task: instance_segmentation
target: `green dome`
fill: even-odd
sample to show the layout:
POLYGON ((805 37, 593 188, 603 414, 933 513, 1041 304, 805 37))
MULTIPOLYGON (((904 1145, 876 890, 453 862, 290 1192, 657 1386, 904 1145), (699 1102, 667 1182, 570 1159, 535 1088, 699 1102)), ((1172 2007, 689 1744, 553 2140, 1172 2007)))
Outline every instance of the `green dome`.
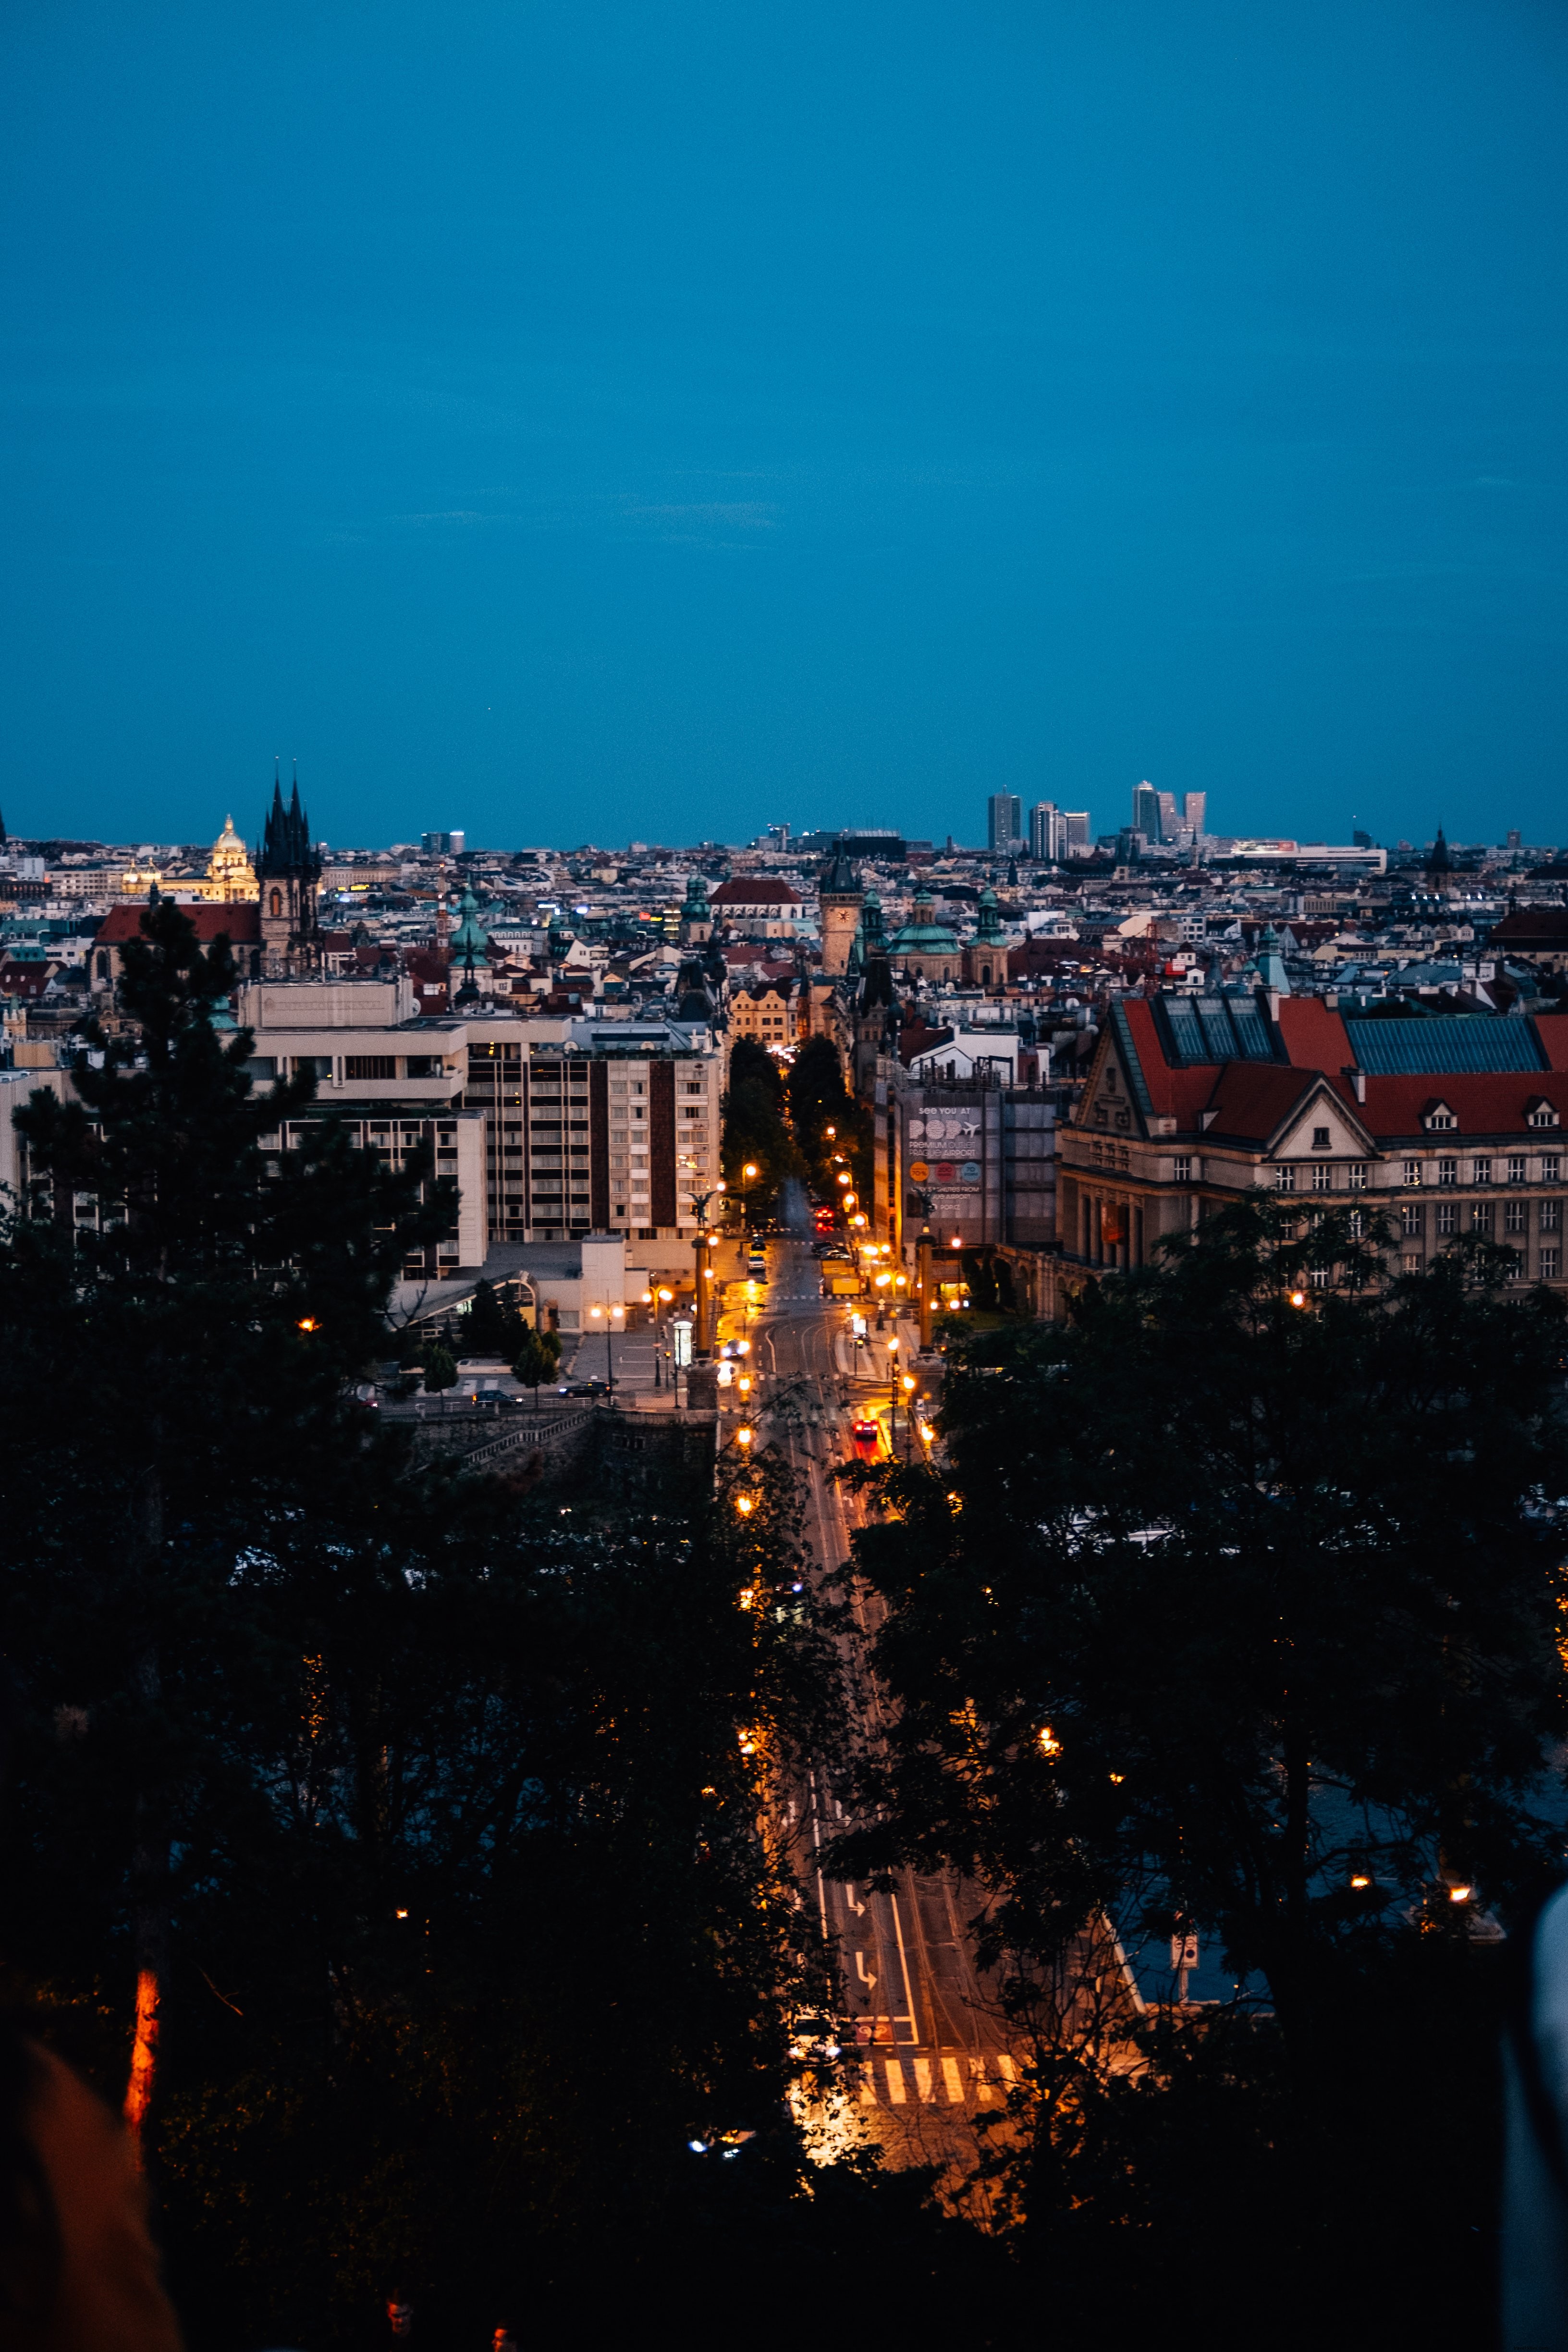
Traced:
POLYGON ((914 898, 910 920, 895 934, 889 944, 889 952, 895 957, 925 956, 955 956, 961 951, 957 936, 951 929, 934 920, 934 904, 930 891, 922 887, 914 898))

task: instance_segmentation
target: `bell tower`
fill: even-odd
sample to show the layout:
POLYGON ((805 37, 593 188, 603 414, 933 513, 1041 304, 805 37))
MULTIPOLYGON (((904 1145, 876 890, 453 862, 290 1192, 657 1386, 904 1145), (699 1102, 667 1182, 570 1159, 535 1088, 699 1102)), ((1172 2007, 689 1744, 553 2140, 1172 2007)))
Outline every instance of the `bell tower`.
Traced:
POLYGON ((285 806, 278 777, 256 865, 259 888, 263 976, 270 978, 314 976, 321 968, 321 950, 317 905, 321 862, 311 843, 307 814, 300 802, 296 774, 289 803, 285 806))

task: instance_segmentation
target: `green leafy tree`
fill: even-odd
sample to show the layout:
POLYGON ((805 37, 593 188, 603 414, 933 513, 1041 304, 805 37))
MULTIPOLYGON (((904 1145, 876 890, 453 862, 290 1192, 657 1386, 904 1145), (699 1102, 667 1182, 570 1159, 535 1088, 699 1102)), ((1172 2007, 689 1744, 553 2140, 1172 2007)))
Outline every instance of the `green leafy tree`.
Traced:
POLYGON ((493 1286, 481 1278, 462 1320, 461 1345, 466 1356, 507 1359, 517 1347, 524 1326, 516 1307, 499 1298, 493 1286))
MULTIPOLYGON (((30 1160, 30 1198, 0 1235, 1 1381, 9 1443, 0 1483, 13 1627, 19 1641, 38 1626, 39 1573, 57 1580, 46 1620, 81 1625, 78 1652, 52 1661, 74 1703, 91 1701, 122 1769, 99 1835, 117 1843, 128 1925, 127 1988, 160 1992, 168 1978, 181 1780, 191 1731, 170 1691, 169 1628, 216 1601, 204 1532, 276 1484, 281 1464, 317 1444, 342 1454, 363 1442, 365 1418, 346 1390, 384 1343, 383 1307, 405 1252, 449 1225, 456 1194, 419 1165, 395 1175, 350 1144, 335 1120, 310 1122, 303 1144, 284 1150, 282 1122, 309 1120, 314 1080, 302 1077, 258 1093, 247 1070, 250 1034, 215 1030, 212 1017, 237 983, 226 940, 204 951, 185 914, 166 903, 142 917, 142 936, 124 948, 120 1002, 134 1030, 111 1039, 91 1027, 73 1062, 71 1099, 39 1090, 15 1118, 30 1160), (79 1435, 92 1429, 91 1484, 84 1492, 79 1435)), ((151 2086, 154 2042, 144 2029, 138 2055, 151 2086)))
POLYGON ((536 1397, 540 1385, 552 1378, 559 1350, 552 1354, 540 1334, 531 1328, 525 1328, 512 1368, 514 1376, 520 1383, 533 1390, 536 1397))
POLYGON ((425 1349, 423 1384, 426 1393, 437 1394, 456 1387, 458 1376, 457 1362, 450 1349, 442 1341, 434 1341, 425 1349))
POLYGON ((736 1211, 764 1218, 772 1213, 783 1183, 804 1174, 805 1163, 792 1136, 785 1111, 784 1086, 775 1059, 752 1039, 740 1039, 732 1048, 723 1109, 722 1165, 727 1189, 736 1211), (758 1176, 748 1182, 742 1171, 749 1163, 757 1166, 758 1176))
POLYGON ((858 1193, 866 1198, 871 1185, 873 1140, 871 1114, 848 1092, 837 1047, 826 1036, 814 1036, 801 1047, 790 1067, 785 1086, 791 1125, 813 1189, 820 1197, 832 1198, 837 1190, 837 1156, 847 1164, 858 1193))
POLYGON ((1164 1938, 1195 1929, 1235 1986, 1262 1996, 1268 2021, 1241 2025, 1203 2080, 1211 2112, 1226 2111, 1225 2079, 1251 2087, 1258 2139, 1283 2150, 1270 2177, 1304 2250, 1331 2210, 1352 2269, 1358 2196, 1388 2216, 1377 2171, 1410 2185, 1400 2204, 1430 2257, 1435 2215, 1451 2235, 1485 2210, 1485 2179, 1473 2174, 1468 2220, 1455 2215, 1453 2106, 1479 2137, 1476 2105, 1453 2088, 1475 2068, 1430 2039, 1402 2073, 1388 2063, 1418 2016, 1487 2017, 1479 1981, 1490 1916, 1507 1916, 1557 1854, 1545 1759, 1564 1722, 1560 1638, 1568 1440, 1560 1404, 1565 1315, 1554 1295, 1507 1290, 1508 1253, 1467 1244, 1416 1278, 1381 1279, 1385 1235, 1361 1212, 1303 1221, 1301 1209, 1252 1197, 1215 1214, 1155 1266, 1085 1288, 1068 1324, 976 1339, 950 1357, 940 1475, 883 1473, 886 1516, 858 1541, 858 1565, 888 1605, 876 1658, 898 1706, 888 1762, 873 1787, 883 1824, 848 1853, 862 1870, 898 1858, 953 1864, 985 1893, 989 1943, 1005 1962, 1015 2008, 1041 2027, 1030 2151, 1014 2188, 1035 2231, 1086 2231, 1094 2196, 1124 2200, 1137 2168, 1118 2132, 1135 2116, 1148 2153, 1155 2088, 1192 2077, 1172 2060, 1129 2092, 1130 2011, 1107 2025, 1098 2057, 1049 1987, 1103 1970, 1109 1920, 1169 1996, 1164 1938), (1363 2095, 1377 2080, 1385 2105, 1369 2120, 1363 2095))

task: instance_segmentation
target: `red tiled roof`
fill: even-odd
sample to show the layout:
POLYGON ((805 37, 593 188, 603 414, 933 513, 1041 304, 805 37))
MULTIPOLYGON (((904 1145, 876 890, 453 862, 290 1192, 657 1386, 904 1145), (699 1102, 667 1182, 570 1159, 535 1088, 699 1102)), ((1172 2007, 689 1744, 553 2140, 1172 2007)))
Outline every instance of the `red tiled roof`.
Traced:
POLYGON ((1428 1139, 1421 1121, 1439 1094, 1458 1122, 1447 1134, 1472 1141, 1500 1140, 1557 1131, 1531 1129, 1527 1122, 1531 1104, 1548 1102, 1568 1129, 1568 1015, 1538 1016, 1535 1026, 1552 1066, 1548 1072, 1367 1074, 1361 1101, 1342 1074, 1353 1060, 1342 1019, 1320 999, 1281 999, 1278 1024, 1291 1061, 1287 1065, 1241 1061, 1172 1068, 1163 1058, 1151 1003, 1136 996, 1121 1000, 1153 1117, 1174 1119, 1179 1134, 1203 1133, 1202 1112, 1214 1111, 1207 1132, 1263 1145, 1276 1133, 1320 1073, 1346 1113, 1382 1148, 1428 1139))
MULTIPOLYGON (((193 923, 198 941, 207 944, 223 933, 234 946, 260 944, 259 906, 257 902, 218 903, 208 902, 182 905, 179 910, 193 923)), ((95 936, 94 945, 100 948, 142 937, 141 920, 147 908, 144 904, 121 904, 111 907, 95 936)))
POLYGON ((1420 1138, 1422 1112, 1438 1097, 1453 1113, 1458 1125, 1447 1133, 1470 1139, 1531 1134, 1527 1123, 1528 1105, 1540 1100, 1549 1102, 1568 1123, 1568 1076, 1559 1073, 1509 1072, 1367 1076, 1365 1107, 1352 1104, 1370 1131, 1381 1140, 1420 1138))
POLYGON ((801 905, 800 896, 789 883, 774 877, 743 877, 734 878, 721 885, 710 895, 709 902, 711 908, 771 904, 782 907, 801 905))
POLYGON ((1340 1012, 1330 1007, 1321 997, 1281 997, 1279 1003, 1278 1024, 1290 1064, 1299 1068, 1319 1069, 1334 1075, 1355 1061, 1340 1012))
POLYGON ((1230 1062, 1218 1068, 1205 1108, 1215 1113, 1209 1128, 1217 1134, 1263 1143, 1273 1136, 1315 1082, 1316 1074, 1284 1066, 1262 1063, 1230 1062))
POLYGON ((1522 948, 1538 941, 1554 948, 1568 946, 1568 908, 1546 906, 1514 909, 1492 929, 1486 940, 1489 951, 1495 946, 1522 948))

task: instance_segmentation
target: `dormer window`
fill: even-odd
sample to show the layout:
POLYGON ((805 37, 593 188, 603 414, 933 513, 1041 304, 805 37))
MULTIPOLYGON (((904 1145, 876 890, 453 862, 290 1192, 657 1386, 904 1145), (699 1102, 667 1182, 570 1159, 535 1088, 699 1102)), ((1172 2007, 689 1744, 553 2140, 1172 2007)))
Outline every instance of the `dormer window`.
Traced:
POLYGON ((1331 1149, 1331 1129, 1327 1127, 1314 1127, 1312 1136, 1312 1149, 1316 1151, 1325 1151, 1331 1149))
POLYGON ((1457 1118, 1449 1107, 1439 1099, 1428 1105, 1423 1114, 1422 1125, 1429 1131, 1444 1131, 1456 1129, 1458 1123, 1457 1118))
POLYGON ((1527 1122, 1532 1128, 1557 1128, 1560 1124, 1560 1116, 1555 1107, 1542 1097, 1532 1097, 1527 1107, 1527 1122))

